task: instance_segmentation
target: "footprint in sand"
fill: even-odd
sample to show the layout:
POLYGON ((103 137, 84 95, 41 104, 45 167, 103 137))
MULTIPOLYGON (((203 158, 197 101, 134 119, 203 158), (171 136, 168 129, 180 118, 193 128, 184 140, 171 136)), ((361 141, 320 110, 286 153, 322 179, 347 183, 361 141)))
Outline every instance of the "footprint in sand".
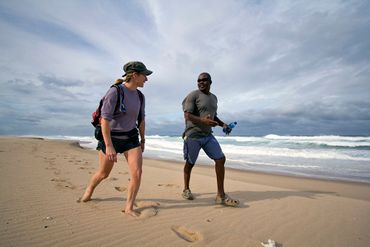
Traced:
POLYGON ((177 187, 177 188, 180 186, 173 184, 157 184, 157 186, 162 187, 162 186, 165 187, 177 187))
POLYGON ((174 233, 179 237, 189 242, 196 242, 202 240, 202 236, 200 233, 196 232, 193 231, 188 229, 183 226, 172 226, 171 228, 174 233))
POLYGON ((142 219, 144 219, 155 216, 158 214, 158 209, 153 207, 151 207, 147 208, 139 209, 137 210, 140 214, 139 218, 142 219))
POLYGON ((144 219, 152 217, 157 215, 159 211, 158 206, 159 208, 160 203, 159 202, 151 201, 138 201, 134 204, 137 208, 136 210, 140 215, 136 218, 140 219, 144 219))
POLYGON ((76 189, 76 186, 71 183, 65 179, 54 178, 49 181, 57 182, 57 186, 61 188, 65 188, 72 189, 72 190, 76 189))
POLYGON ((53 167, 47 167, 44 169, 49 170, 57 170, 57 168, 53 167))
POLYGON ((161 204, 159 202, 153 201, 136 201, 134 204, 135 206, 139 208, 153 207, 157 207, 161 204))
POLYGON ((58 182, 64 182, 67 180, 56 178, 54 178, 49 181, 58 182))
POLYGON ((127 188, 125 187, 121 187, 118 186, 114 187, 117 191, 122 192, 126 191, 127 188))
MULTIPOLYGON (((158 213, 158 209, 153 207, 148 207, 150 208, 143 208, 134 210, 138 213, 139 213, 139 216, 133 218, 138 219, 146 219, 157 215, 158 213)), ((124 209, 123 211, 122 209, 122 213, 125 213, 124 209)))

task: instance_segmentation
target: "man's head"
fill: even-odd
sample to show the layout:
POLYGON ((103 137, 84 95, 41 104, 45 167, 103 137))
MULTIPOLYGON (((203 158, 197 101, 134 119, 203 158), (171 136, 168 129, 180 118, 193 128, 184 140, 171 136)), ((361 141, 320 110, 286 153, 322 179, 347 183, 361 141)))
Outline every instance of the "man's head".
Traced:
POLYGON ((202 72, 198 77, 198 81, 197 79, 198 85, 199 90, 205 93, 209 93, 210 91, 210 86, 212 83, 211 77, 209 73, 205 72, 202 72))

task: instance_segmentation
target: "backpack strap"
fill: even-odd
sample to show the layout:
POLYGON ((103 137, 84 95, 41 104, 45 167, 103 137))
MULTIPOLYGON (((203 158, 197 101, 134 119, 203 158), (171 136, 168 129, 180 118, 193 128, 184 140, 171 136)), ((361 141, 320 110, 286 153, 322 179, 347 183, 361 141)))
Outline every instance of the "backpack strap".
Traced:
MULTIPOLYGON (((116 105, 114 111, 118 111, 117 110, 121 111, 121 104, 123 104, 124 96, 124 90, 123 90, 120 88, 122 84, 114 84, 110 86, 113 87, 115 87, 117 91, 117 100, 116 105)), ((99 105, 95 112, 93 112, 92 117, 93 120, 91 122, 94 127, 95 127, 100 124, 101 113, 101 109, 103 104, 103 99, 101 99, 99 103, 99 105)), ((139 90, 137 88, 137 92, 140 100, 140 107, 138 116, 137 121, 137 127, 139 127, 143 119, 141 108, 143 104, 144 98, 144 97, 143 93, 139 90)))
MULTIPOLYGON (((115 108, 114 112, 115 111, 118 110, 116 109, 120 107, 120 102, 124 102, 123 101, 124 94, 122 93, 121 95, 120 91, 121 93, 120 86, 121 84, 114 84, 110 87, 115 87, 117 91, 117 102, 115 108), (122 100, 121 98, 122 96, 122 100)), ((123 93, 123 90, 122 91, 123 93)))
MULTIPOLYGON (((122 84, 115 84, 110 87, 116 87, 117 91, 119 97, 117 97, 117 102, 115 110, 116 112, 117 108, 121 109, 121 104, 123 104, 124 96, 124 90, 121 90, 120 87, 122 84)), ((143 94, 140 90, 136 89, 139 97, 140 103, 140 107, 138 116, 137 121, 137 127, 139 127, 143 119, 141 108, 143 104, 144 99, 144 95, 143 94)))

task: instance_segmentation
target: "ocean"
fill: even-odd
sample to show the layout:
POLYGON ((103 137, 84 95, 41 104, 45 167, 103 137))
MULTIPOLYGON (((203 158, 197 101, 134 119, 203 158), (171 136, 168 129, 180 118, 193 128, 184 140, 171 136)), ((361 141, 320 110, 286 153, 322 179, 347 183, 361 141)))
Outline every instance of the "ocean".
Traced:
MULTIPOLYGON (((229 168, 234 168, 244 170, 264 172, 279 174, 339 180, 362 182, 370 183, 370 137, 325 136, 289 136, 267 135, 262 137, 252 136, 215 136, 219 141, 227 160, 225 166, 229 168)), ((183 142, 181 137, 164 136, 155 135, 151 136, 146 136, 146 144, 144 157, 157 159, 172 160, 183 162, 183 142)), ((95 149, 97 142, 93 137, 50 136, 43 138, 56 139, 78 140, 81 146, 85 148, 95 149)), ((213 165, 213 163, 202 150, 196 163, 206 165, 213 165)))

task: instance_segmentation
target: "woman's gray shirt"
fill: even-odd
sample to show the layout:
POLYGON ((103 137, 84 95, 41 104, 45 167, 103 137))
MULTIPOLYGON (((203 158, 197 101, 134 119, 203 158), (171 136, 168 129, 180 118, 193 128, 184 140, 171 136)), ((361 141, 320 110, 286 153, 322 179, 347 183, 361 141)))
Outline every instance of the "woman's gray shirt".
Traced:
POLYGON ((110 127, 111 131, 122 132, 126 132, 136 128, 136 124, 138 117, 139 111, 141 110, 143 121, 145 118, 145 98, 143 95, 143 101, 141 105, 139 94, 137 90, 131 90, 127 88, 124 84, 119 85, 121 94, 124 93, 123 105, 125 106, 126 112, 120 112, 120 107, 116 107, 117 103, 117 90, 115 87, 111 87, 107 92, 103 99, 103 105, 101 109, 101 116, 110 122, 110 127))

